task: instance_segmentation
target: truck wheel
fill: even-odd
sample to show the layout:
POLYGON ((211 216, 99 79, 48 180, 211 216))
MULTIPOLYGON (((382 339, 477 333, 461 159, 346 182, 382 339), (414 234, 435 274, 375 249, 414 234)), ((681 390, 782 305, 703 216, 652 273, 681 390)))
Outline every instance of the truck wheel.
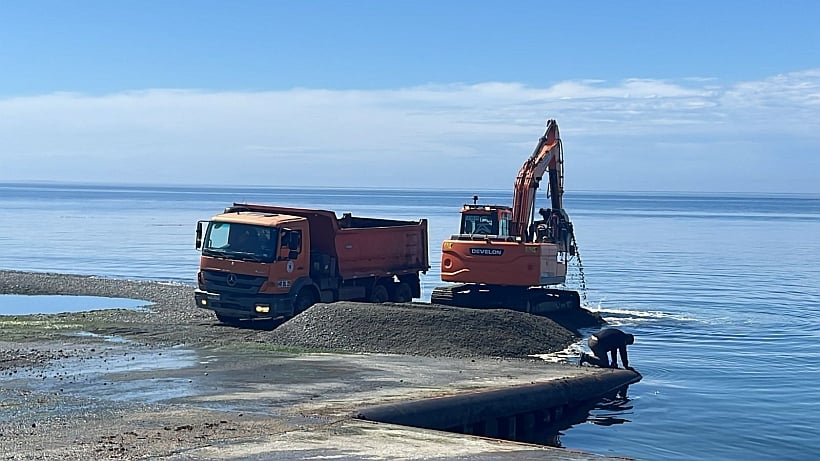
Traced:
POLYGON ((240 321, 241 320, 237 317, 229 316, 222 314, 216 313, 216 316, 218 320, 222 323, 229 325, 238 325, 240 321))
POLYGON ((409 285, 405 282, 401 282, 394 286, 392 301, 400 303, 404 303, 412 301, 412 291, 409 285))
POLYGON ((312 290, 306 288, 301 290, 298 294, 293 304, 294 308, 294 315, 297 315, 304 311, 315 303, 316 299, 314 295, 312 290))
POLYGON ((376 284, 373 289, 370 298, 370 302, 375 303, 383 303, 389 301, 389 294, 387 288, 381 284, 376 284))

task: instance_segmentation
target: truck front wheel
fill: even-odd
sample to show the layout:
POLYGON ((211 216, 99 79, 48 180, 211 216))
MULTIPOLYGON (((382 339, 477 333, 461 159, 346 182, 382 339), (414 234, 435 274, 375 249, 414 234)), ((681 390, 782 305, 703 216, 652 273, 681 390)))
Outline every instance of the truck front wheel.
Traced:
POLYGON ((230 316, 218 313, 216 313, 216 316, 219 321, 224 324, 235 326, 239 324, 241 320, 237 317, 230 316))
POLYGON ((297 315, 304 311, 311 306, 316 303, 316 297, 311 289, 307 288, 303 288, 298 294, 293 303, 294 309, 294 315, 297 315))

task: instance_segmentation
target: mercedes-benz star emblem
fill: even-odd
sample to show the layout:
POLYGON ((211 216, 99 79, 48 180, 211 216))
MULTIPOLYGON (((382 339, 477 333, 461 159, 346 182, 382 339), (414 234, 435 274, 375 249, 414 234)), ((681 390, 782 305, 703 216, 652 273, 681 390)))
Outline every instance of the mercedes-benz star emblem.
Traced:
POLYGON ((227 279, 226 278, 227 285, 232 287, 236 285, 237 280, 237 276, 236 275, 231 273, 232 274, 228 274, 227 279))

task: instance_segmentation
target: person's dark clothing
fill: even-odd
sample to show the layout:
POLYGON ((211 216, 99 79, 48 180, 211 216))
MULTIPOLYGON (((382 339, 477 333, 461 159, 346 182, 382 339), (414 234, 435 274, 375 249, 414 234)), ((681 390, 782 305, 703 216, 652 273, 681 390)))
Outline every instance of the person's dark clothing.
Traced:
POLYGON ((634 343, 634 336, 614 328, 606 328, 592 334, 587 343, 595 356, 585 355, 581 359, 597 366, 607 368, 617 368, 617 355, 620 354, 621 360, 625 368, 629 368, 627 349, 626 345, 634 343), (607 354, 611 355, 611 361, 610 361, 607 354))

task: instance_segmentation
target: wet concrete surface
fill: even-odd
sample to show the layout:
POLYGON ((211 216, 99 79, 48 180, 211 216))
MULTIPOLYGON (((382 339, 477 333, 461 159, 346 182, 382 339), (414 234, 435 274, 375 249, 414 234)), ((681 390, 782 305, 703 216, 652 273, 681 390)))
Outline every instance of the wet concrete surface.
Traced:
MULTIPOLYGON (((188 408, 213 417, 197 428, 202 431, 224 429, 243 417, 247 421, 269 421, 258 425, 260 433, 253 433, 254 422, 241 431, 244 436, 240 442, 196 444, 181 454, 168 453, 165 459, 300 459, 329 456, 338 459, 497 459, 500 455, 507 459, 598 459, 597 455, 572 451, 358 420, 353 418, 358 409, 369 406, 483 390, 498 389, 613 371, 526 360, 436 358, 380 354, 283 353, 251 348, 194 349, 187 347, 156 348, 138 345, 119 337, 99 337, 100 343, 92 348, 86 343, 72 345, 69 337, 62 349, 82 348, 85 354, 73 354, 43 366, 24 367, 2 373, 3 403, 0 407, 0 421, 72 418, 72 415, 144 415, 188 408)), ((191 424, 165 425, 164 430, 188 431, 191 424)), ((120 427, 120 439, 124 441, 132 432, 120 427)))

